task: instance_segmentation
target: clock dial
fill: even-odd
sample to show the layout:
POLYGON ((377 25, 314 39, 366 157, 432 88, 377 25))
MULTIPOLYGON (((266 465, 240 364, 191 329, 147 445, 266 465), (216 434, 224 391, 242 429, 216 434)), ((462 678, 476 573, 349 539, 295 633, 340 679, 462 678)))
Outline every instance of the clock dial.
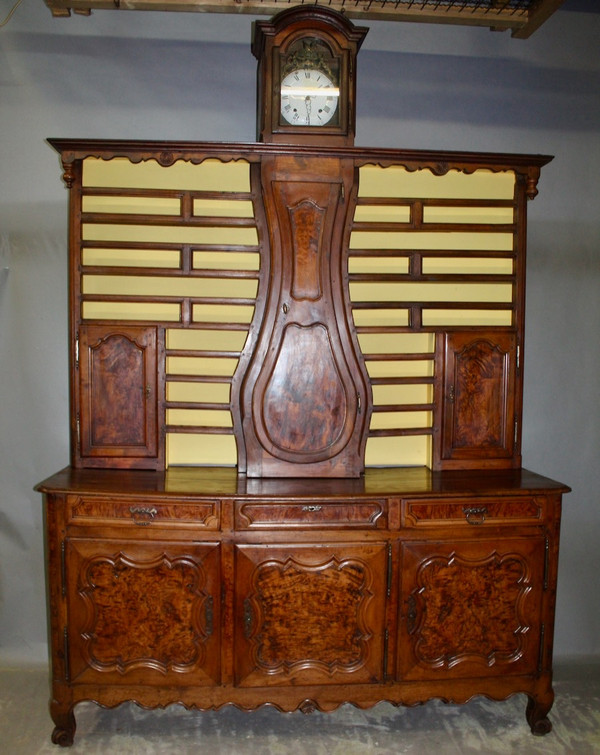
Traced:
POLYGON ((281 104, 281 115, 284 122, 294 125, 315 127, 327 125, 332 119, 337 111, 339 99, 339 89, 327 74, 317 69, 303 68, 292 71, 282 79, 280 100, 281 104))

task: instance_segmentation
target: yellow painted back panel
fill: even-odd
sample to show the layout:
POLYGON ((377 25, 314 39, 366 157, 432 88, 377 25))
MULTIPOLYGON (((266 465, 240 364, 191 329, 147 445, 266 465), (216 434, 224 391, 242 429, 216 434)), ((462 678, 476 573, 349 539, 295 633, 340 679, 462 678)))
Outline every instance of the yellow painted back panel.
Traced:
POLYGON ((407 171, 403 166, 393 166, 385 168, 379 166, 369 165, 360 168, 359 197, 390 197, 413 198, 496 199, 513 199, 515 180, 514 173, 510 171, 498 173, 486 170, 478 170, 471 174, 462 173, 457 170, 452 170, 442 176, 436 176, 429 170, 407 171))
POLYGON ((209 159, 198 165, 181 160, 168 167, 164 167, 154 160, 143 161, 139 163, 132 163, 126 158, 117 158, 107 161, 89 157, 83 161, 83 186, 88 187, 135 188, 198 191, 213 191, 250 192, 250 185, 248 163, 242 160, 223 163, 219 160, 209 159))
MULTIPOLYGON (((257 279, 210 277, 197 271, 258 273, 260 265, 259 240, 250 195, 250 171, 248 162, 208 160, 198 165, 182 161, 166 168, 151 160, 134 164, 123 158, 106 161, 89 158, 84 161, 83 177, 86 190, 82 210, 87 213, 119 215, 118 222, 85 222, 82 227, 82 290, 89 300, 82 303, 82 316, 87 321, 112 319, 166 323, 166 383, 167 465, 236 464, 237 458, 235 439, 231 433, 231 380, 238 363, 238 356, 213 356, 202 352, 242 352, 254 311, 254 304, 235 305, 236 300, 256 298, 257 279), (196 224, 203 218, 216 218, 208 227, 190 225, 183 217, 185 191, 196 224), (225 303, 187 302, 191 317, 189 327, 180 319, 187 299, 225 297, 225 303), (110 268, 144 268, 147 274, 114 275, 110 268), (193 276, 167 275, 168 271, 183 271, 185 247, 193 276), (150 216, 146 222, 127 223, 127 214, 150 216), (126 197, 110 196, 110 189, 125 190, 126 197), (171 296, 177 301, 144 301, 159 297, 171 296), (231 198, 210 196, 215 192, 240 195, 231 198), (140 297, 140 301, 119 301, 119 297, 140 297), (108 196, 94 193, 94 188, 108 190, 108 196), (217 433, 205 433, 204 426, 214 427, 217 433), (93 300, 108 294, 110 301, 93 300)), ((351 232, 349 265, 351 302, 367 306, 352 310, 358 328, 394 327, 407 330, 410 324, 410 306, 419 305, 424 327, 508 325, 512 323, 512 281, 444 280, 444 276, 514 276, 514 229, 493 227, 513 225, 514 173, 481 170, 469 175, 454 170, 440 177, 427 170, 410 172, 401 167, 366 166, 360 169, 359 198, 354 221, 373 225, 351 232), (423 201, 422 226, 411 228, 414 201, 423 201), (505 309, 469 309, 469 301, 507 305, 505 309), (432 308, 430 302, 466 303, 463 308, 432 308), (487 224, 487 229, 468 229, 468 225, 487 224), (433 223, 444 224, 444 230, 431 229, 433 223), (379 276, 381 280, 366 280, 360 276, 379 276), (419 279, 434 274, 438 280, 419 279)), ((367 444, 366 465, 430 465, 435 335, 430 332, 360 333, 359 338, 370 376, 377 381, 373 388, 374 407, 392 407, 390 411, 374 411, 371 426, 372 431, 398 431, 399 435, 369 437, 367 444), (391 353, 394 359, 376 358, 391 353)))

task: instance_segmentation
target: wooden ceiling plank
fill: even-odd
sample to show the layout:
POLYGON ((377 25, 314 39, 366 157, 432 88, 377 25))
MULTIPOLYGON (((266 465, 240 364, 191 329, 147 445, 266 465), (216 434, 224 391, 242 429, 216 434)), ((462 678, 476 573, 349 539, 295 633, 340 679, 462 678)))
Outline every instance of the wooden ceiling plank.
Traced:
POLYGON ((518 30, 513 32, 512 36, 521 39, 525 39, 529 37, 556 11, 562 6, 565 0, 543 0, 536 8, 529 12, 528 22, 518 30))
MULTIPOLYGON (((372 0, 367 3, 354 0, 332 0, 322 3, 329 7, 344 12, 348 18, 384 21, 432 23, 489 27, 495 30, 510 30, 514 38, 527 38, 563 4, 564 0, 541 0, 538 4, 526 2, 515 4, 508 0, 499 0, 491 4, 483 1, 474 3, 467 0, 444 1, 440 0, 372 0)), ((283 0, 44 0, 54 16, 68 16, 72 10, 78 13, 88 13, 92 10, 137 10, 247 14, 272 16, 291 5, 283 0)))

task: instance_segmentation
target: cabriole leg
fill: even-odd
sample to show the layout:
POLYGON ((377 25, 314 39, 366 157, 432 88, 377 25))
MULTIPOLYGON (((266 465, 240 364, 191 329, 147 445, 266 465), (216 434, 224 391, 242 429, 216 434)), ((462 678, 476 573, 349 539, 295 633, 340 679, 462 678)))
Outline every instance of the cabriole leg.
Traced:
POLYGON ((548 718, 548 714, 552 706, 554 695, 551 693, 542 698, 532 696, 528 696, 528 702, 526 710, 526 718, 531 730, 532 734, 536 736, 544 736, 552 730, 552 724, 548 718))
POLYGON ((55 725, 51 738, 52 742, 62 747, 68 747, 73 744, 76 727, 76 722, 72 707, 66 708, 56 700, 52 700, 50 704, 50 711, 51 717, 55 725))

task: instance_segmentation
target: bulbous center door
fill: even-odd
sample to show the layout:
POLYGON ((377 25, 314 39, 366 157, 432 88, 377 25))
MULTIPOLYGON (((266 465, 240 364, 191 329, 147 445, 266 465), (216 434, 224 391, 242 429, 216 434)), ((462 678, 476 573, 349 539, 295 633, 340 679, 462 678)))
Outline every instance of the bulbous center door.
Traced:
POLYGON ((243 385, 243 419, 249 476, 358 476, 363 469, 364 439, 370 402, 368 383, 356 341, 349 329, 345 277, 344 230, 350 209, 352 190, 352 171, 345 169, 341 160, 332 159, 276 158, 263 164, 263 192, 270 243, 269 282, 263 327, 243 385))

